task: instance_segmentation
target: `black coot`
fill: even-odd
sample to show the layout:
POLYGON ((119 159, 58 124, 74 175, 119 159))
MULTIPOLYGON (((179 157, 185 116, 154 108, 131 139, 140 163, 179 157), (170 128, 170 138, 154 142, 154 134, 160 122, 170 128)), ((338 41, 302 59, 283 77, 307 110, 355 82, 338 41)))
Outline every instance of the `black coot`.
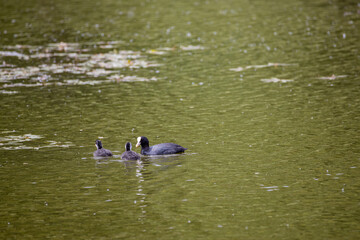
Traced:
POLYGON ((183 153, 188 148, 185 148, 177 144, 171 143, 163 143, 155 145, 150 147, 149 145, 149 141, 146 137, 142 136, 137 138, 137 142, 136 147, 142 146, 141 147, 141 154, 146 155, 163 155, 170 154, 183 153))
POLYGON ((112 152, 109 150, 103 148, 102 145, 101 141, 100 140, 96 140, 95 143, 96 148, 97 146, 97 150, 93 153, 94 157, 108 157, 113 156, 112 152))
POLYGON ((123 154, 122 152, 121 159, 126 160, 139 160, 141 158, 139 154, 131 150, 132 146, 130 142, 127 142, 125 146, 125 150, 126 150, 123 154))

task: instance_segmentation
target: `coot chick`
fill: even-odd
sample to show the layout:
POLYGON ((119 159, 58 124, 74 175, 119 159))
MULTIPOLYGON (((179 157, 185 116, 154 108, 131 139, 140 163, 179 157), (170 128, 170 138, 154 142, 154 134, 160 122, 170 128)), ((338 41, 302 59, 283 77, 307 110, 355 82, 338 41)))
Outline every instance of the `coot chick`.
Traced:
POLYGON ((146 137, 142 136, 137 138, 137 142, 136 147, 142 146, 141 147, 141 154, 146 155, 163 155, 170 154, 183 153, 188 148, 185 148, 177 144, 171 143, 163 143, 155 145, 150 147, 149 145, 149 141, 146 137))
POLYGON ((122 152, 121 159, 126 160, 139 160, 141 158, 139 154, 131 150, 132 146, 130 142, 127 142, 125 146, 125 150, 126 150, 123 154, 122 152))
POLYGON ((102 145, 101 141, 100 140, 96 140, 95 143, 96 148, 97 146, 97 150, 93 153, 94 157, 108 157, 113 156, 112 152, 109 150, 103 148, 102 145))

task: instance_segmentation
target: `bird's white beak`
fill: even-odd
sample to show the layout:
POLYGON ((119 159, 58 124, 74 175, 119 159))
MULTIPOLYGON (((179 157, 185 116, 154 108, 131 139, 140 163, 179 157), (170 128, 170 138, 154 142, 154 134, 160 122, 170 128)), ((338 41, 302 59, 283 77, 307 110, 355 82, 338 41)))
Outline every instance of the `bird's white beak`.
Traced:
POLYGON ((141 138, 142 137, 138 137, 137 140, 136 148, 140 146, 141 138))

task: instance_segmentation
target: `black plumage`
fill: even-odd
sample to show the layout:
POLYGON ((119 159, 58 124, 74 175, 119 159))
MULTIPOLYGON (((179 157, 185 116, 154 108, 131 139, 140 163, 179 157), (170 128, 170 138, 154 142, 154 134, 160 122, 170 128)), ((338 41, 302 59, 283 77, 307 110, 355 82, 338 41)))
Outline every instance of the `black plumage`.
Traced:
POLYGON ((93 153, 94 157, 108 157, 113 156, 112 152, 110 150, 106 149, 105 150, 102 146, 102 144, 100 140, 96 140, 95 143, 96 148, 97 146, 97 150, 93 153))
POLYGON ((131 150, 132 146, 130 142, 127 142, 125 145, 125 152, 121 154, 121 159, 126 160, 139 160, 141 158, 139 154, 131 150))
POLYGON ((177 144, 171 143, 163 143, 152 146, 149 146, 149 141, 146 137, 142 136, 143 137, 138 137, 137 142, 138 140, 136 147, 141 146, 141 154, 146 155, 163 155, 172 154, 183 153, 188 148, 185 148, 177 144))

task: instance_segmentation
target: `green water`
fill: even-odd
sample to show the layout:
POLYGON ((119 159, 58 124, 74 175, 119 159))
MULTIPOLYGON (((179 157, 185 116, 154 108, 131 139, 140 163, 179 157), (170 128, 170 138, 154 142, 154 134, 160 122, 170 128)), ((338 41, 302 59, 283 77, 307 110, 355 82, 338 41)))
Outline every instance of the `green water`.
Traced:
POLYGON ((0 14, 0 226, 0 239, 347 239, 360 239, 360 53, 360 4, 355 1, 225 1, 75 1, 55 1, 1 1, 0 14), (141 162, 126 162, 119 159, 127 140, 135 146, 137 136, 147 136, 152 144, 174 142, 188 148, 185 154, 161 157, 143 157, 141 162), (91 154, 95 151, 94 140, 101 138, 104 147, 113 151, 116 157, 108 159, 94 159, 91 154))

